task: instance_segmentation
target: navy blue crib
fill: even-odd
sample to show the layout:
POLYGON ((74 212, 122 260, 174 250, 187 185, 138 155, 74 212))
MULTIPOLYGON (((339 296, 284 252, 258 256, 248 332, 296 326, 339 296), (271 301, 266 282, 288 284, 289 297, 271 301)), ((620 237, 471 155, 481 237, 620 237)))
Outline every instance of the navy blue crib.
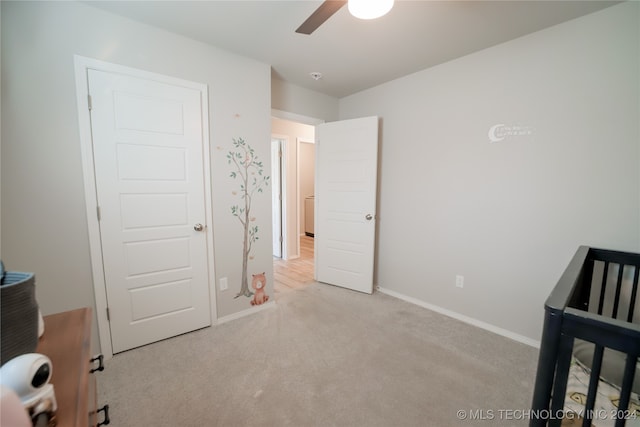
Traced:
POLYGON ((616 354, 622 359, 618 372, 620 392, 615 423, 616 427, 625 426, 629 413, 629 404, 640 355, 640 310, 637 310, 638 285, 640 269, 640 254, 600 249, 582 246, 577 251, 545 303, 545 317, 533 397, 530 426, 560 426, 563 418, 556 415, 563 413, 569 372, 575 343, 586 343, 594 348, 588 362, 591 369, 582 426, 590 426, 601 372, 606 368, 611 368, 608 356, 616 354))

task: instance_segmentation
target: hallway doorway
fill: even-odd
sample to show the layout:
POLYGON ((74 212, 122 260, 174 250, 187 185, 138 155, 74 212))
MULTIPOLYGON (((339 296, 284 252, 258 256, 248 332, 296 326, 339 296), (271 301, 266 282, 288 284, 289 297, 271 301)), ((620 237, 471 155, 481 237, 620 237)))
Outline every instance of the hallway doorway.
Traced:
POLYGON ((315 179, 315 125, 273 117, 272 122, 272 154, 273 174, 280 178, 279 183, 275 183, 272 201, 274 225, 274 293, 290 291, 309 284, 314 281, 314 231, 313 227, 315 179), (276 154, 277 150, 273 144, 280 147, 281 154, 276 154), (280 246, 277 242, 281 235, 282 240, 280 246), (276 196, 279 191, 281 196, 276 196))

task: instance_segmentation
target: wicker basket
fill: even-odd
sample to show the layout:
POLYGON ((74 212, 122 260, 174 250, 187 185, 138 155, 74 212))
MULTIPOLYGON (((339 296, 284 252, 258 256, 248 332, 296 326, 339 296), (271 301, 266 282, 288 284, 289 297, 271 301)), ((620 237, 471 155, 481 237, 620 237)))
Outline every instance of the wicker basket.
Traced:
POLYGON ((38 307, 35 296, 35 279, 33 273, 11 272, 6 271, 4 275, 4 279, 0 291, 0 366, 18 355, 35 352, 38 342, 38 307))

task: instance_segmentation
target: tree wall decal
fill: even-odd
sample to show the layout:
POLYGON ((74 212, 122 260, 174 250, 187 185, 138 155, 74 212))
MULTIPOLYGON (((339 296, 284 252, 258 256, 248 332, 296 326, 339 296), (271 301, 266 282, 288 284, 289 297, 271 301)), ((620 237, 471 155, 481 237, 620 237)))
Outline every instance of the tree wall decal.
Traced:
POLYGON ((258 225, 252 225, 257 218, 250 216, 254 195, 263 192, 263 187, 268 186, 271 177, 264 175, 264 167, 253 149, 241 138, 233 138, 234 149, 227 154, 228 163, 233 165, 235 169, 230 174, 231 178, 240 180, 240 192, 233 191, 233 195, 239 195, 241 203, 231 207, 231 214, 238 219, 243 228, 243 253, 241 287, 240 291, 234 298, 244 296, 249 297, 253 295, 249 287, 248 278, 248 263, 253 246, 258 239, 258 225))

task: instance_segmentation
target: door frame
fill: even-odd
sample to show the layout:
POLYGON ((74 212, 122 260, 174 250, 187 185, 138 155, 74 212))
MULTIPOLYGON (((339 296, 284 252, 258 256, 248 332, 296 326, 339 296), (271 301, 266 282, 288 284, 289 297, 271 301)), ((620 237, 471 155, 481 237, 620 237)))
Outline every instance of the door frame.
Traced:
MULTIPOLYGON (((286 141, 287 148, 286 152, 283 156, 288 154, 291 148, 295 148, 295 152, 287 161, 283 163, 283 173, 288 177, 286 182, 283 180, 283 197, 287 197, 290 202, 293 197, 295 200, 295 228, 296 238, 299 242, 296 246, 297 252, 289 257, 288 250, 283 255, 283 260, 295 259, 300 257, 300 234, 301 230, 300 217, 299 166, 299 138, 296 138, 295 145, 289 141, 289 136, 276 134, 272 134, 272 138, 275 137, 286 141), (290 190, 288 180, 295 179, 295 191, 290 190), (292 161, 296 164, 290 165, 292 161)), ((312 126, 316 126, 320 124, 325 123, 324 119, 304 115, 282 110, 272 109, 271 116, 275 118, 312 126)), ((285 223, 283 233, 287 233, 288 225, 289 224, 285 223)), ((287 237, 283 236, 285 243, 285 247, 290 248, 287 244, 287 237)), ((283 205, 284 211, 287 211, 287 204, 283 205)), ((302 139, 303 142, 312 142, 306 140, 302 139)), ((284 216, 283 220, 287 219, 284 216)))
MULTIPOLYGON (((299 239, 305 234, 301 224, 301 211, 300 207, 304 202, 301 195, 300 186, 301 188, 300 181, 301 171, 300 162, 301 164, 300 155, 300 151, 301 144, 312 144, 315 151, 315 129, 314 131, 314 140, 310 141, 303 138, 296 138, 296 153, 297 157, 296 162, 296 175, 297 181, 296 185, 297 193, 296 197, 297 203, 297 223, 296 230, 298 238, 299 239)), ((315 163, 315 155, 314 157, 314 185, 315 187, 317 166, 315 163)), ((300 244, 298 244, 298 258, 301 252, 300 244)), ((314 205, 314 219, 316 214, 315 209, 315 202, 314 205)), ((315 254, 314 256, 314 265, 315 263, 315 254)))
MULTIPOLYGON (((280 203, 280 235, 281 239, 280 246, 281 253, 280 258, 284 260, 288 260, 287 227, 287 200, 288 202, 286 187, 287 179, 287 170, 286 166, 288 159, 287 155, 288 145, 288 136, 276 134, 271 134, 272 150, 274 141, 278 141, 280 150, 279 165, 280 203)), ((272 214, 275 211, 272 203, 272 214)), ((272 173, 273 171, 273 164, 272 166, 272 173)))
POLYGON ((80 142, 83 172, 90 255, 95 302, 95 309, 101 353, 108 359, 113 356, 110 325, 107 315, 107 298, 97 206, 97 199, 91 121, 88 96, 88 69, 125 75, 199 90, 201 94, 203 136, 203 155, 205 211, 205 219, 210 226, 205 229, 207 250, 208 283, 210 299, 210 315, 213 325, 217 323, 216 297, 214 263, 213 226, 211 184, 208 90, 207 85, 115 64, 74 54, 74 61, 80 142))

